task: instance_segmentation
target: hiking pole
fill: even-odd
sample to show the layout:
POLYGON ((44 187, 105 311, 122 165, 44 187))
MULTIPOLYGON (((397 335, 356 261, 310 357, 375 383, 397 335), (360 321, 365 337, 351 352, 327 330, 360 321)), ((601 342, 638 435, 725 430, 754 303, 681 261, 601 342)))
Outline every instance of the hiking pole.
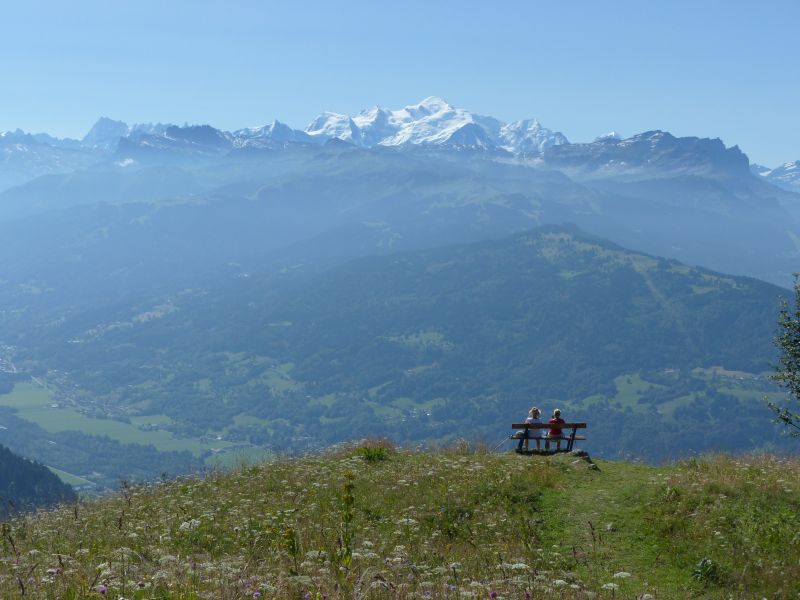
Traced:
POLYGON ((510 438, 506 437, 508 436, 504 436, 502 440, 494 447, 493 447, 492 451, 495 451, 510 438))

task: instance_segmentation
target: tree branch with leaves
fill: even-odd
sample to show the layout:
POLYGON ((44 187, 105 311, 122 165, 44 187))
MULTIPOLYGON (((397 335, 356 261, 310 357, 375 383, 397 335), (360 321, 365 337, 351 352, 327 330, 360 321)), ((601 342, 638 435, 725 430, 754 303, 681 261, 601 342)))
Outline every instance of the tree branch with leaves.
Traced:
POLYGON ((782 300, 778 323, 778 333, 774 341, 780 352, 779 362, 771 378, 788 392, 787 406, 783 406, 773 402, 767 402, 769 406, 775 414, 775 420, 785 426, 787 435, 800 438, 800 407, 793 407, 792 402, 800 405, 800 273, 795 273, 794 290, 795 294, 794 307, 786 300, 782 300))

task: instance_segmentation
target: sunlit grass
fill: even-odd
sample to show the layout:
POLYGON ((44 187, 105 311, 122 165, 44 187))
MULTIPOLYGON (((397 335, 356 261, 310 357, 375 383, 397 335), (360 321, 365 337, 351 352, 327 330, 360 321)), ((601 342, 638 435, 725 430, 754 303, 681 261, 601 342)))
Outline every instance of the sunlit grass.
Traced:
POLYGON ((2 526, 1 597, 54 598, 114 597, 133 598, 597 598, 772 597, 793 597, 800 572, 799 461, 764 457, 739 458, 718 457, 659 468, 603 461, 597 471, 578 456, 534 457, 490 453, 464 445, 447 452, 401 452, 385 442, 373 442, 297 459, 279 459, 201 478, 189 478, 124 490, 116 496, 19 519, 2 526))

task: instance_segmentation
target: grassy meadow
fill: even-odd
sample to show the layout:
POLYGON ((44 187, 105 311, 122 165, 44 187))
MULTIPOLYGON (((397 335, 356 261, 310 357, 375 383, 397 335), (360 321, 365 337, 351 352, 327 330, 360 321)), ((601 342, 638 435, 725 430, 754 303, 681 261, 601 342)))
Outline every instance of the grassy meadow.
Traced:
POLYGON ((384 443, 374 442, 337 448, 319 456, 274 460, 203 478, 187 478, 123 490, 118 495, 19 518, 1 526, 0 597, 170 599, 329 598, 793 598, 800 591, 800 460, 765 456, 739 457, 718 456, 661 467, 619 462, 590 462, 576 455, 540 456, 489 453, 466 446, 439 452, 399 451, 384 443))
POLYGON ((171 419, 164 415, 159 415, 132 417, 130 423, 116 420, 90 417, 70 407, 58 405, 49 390, 33 382, 16 383, 12 392, 0 396, 0 405, 16 409, 18 417, 33 422, 48 432, 78 431, 91 435, 102 435, 123 443, 150 445, 163 452, 187 450, 198 456, 211 449, 232 447, 233 443, 223 440, 203 440, 185 437, 176 437, 170 432, 156 427, 171 423, 171 419))

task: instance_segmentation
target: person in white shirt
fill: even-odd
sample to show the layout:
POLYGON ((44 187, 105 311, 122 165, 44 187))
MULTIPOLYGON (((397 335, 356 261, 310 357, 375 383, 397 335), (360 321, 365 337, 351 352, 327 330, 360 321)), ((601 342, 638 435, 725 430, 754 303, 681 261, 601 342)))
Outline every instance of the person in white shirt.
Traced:
MULTIPOLYGON (((536 449, 540 451, 541 429, 527 429, 522 432, 518 446, 518 450, 522 450, 523 442, 527 451, 530 438, 536 440, 536 449)), ((541 411, 536 407, 532 407, 529 411, 528 416, 525 421, 526 424, 541 424, 541 411)))

